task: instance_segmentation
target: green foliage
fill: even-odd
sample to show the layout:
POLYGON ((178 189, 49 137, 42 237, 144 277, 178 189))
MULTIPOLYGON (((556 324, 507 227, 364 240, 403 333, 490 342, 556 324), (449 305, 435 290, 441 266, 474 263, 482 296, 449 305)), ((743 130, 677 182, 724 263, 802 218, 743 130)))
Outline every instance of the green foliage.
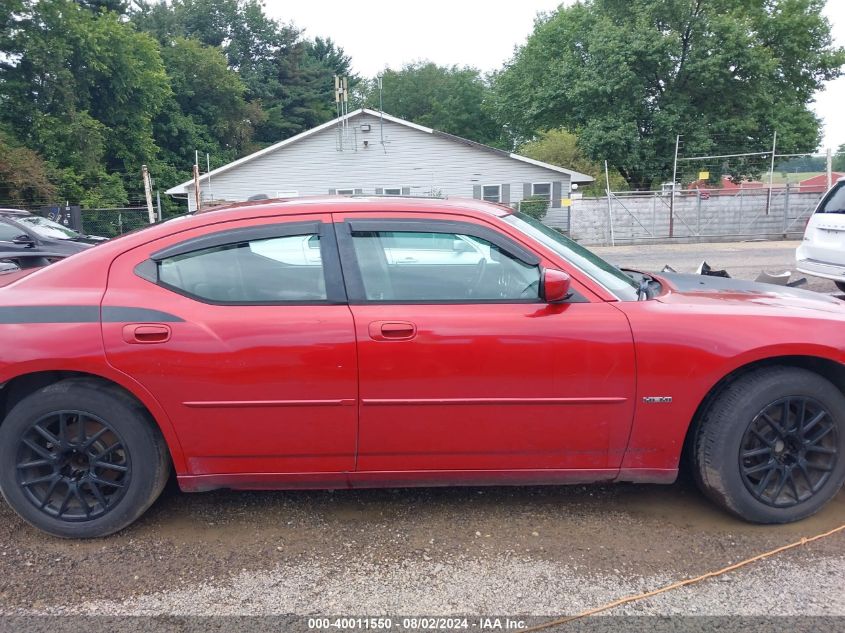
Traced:
MULTIPOLYGON (((304 40, 297 29, 268 18, 259 0, 16 0, 0 1, 0 128, 8 130, 1 142, 16 148, 4 163, 0 188, 14 199, 49 195, 90 206, 122 206, 142 198, 141 165, 147 164, 160 190, 188 179, 196 151, 210 154, 213 168, 326 121, 334 116, 333 74, 346 75, 356 85, 348 56, 331 39, 304 40), (20 190, 20 179, 27 174, 34 179, 32 190, 20 190)), ((176 212, 176 203, 167 197, 162 200, 165 213, 176 212)))
MULTIPOLYGON (((541 17, 527 42, 495 79, 494 107, 500 121, 518 138, 531 138, 540 130, 564 126, 575 131, 585 155, 593 161, 608 160, 633 188, 647 188, 670 177, 676 133, 683 136, 685 155, 755 152, 770 144, 775 129, 778 133, 778 147, 784 153, 812 152, 819 142, 819 121, 807 106, 823 82, 841 75, 845 52, 831 44, 830 25, 822 14, 823 0, 585 0, 541 17)), ((749 173, 761 167, 750 161, 743 167, 749 173)))
POLYGON ((520 212, 540 220, 546 215, 549 207, 549 200, 542 196, 530 196, 521 200, 519 207, 520 212))
MULTIPOLYGON (((333 78, 335 74, 347 76, 353 88, 359 79, 351 73, 349 57, 329 39, 304 40, 297 28, 281 24, 265 15, 261 3, 256 0, 175 0, 171 2, 144 3, 131 17, 138 28, 152 34, 161 44, 164 50, 179 38, 188 38, 222 51, 230 69, 236 72, 244 87, 243 99, 249 104, 247 111, 252 140, 261 145, 274 143, 323 123, 334 116, 333 78)), ((242 147, 246 147, 246 137, 241 136, 242 147)))
POLYGON ((56 193, 56 188, 49 178, 47 165, 38 154, 27 148, 22 147, 10 139, 8 134, 0 129, 0 206, 38 206, 47 202, 56 193))
POLYGON ((43 156, 57 172, 58 194, 73 193, 72 201, 82 200, 89 191, 98 199, 105 197, 124 204, 127 200, 126 189, 109 184, 101 191, 100 186, 114 179, 106 173, 134 174, 155 156, 157 149, 152 133, 152 120, 169 95, 169 87, 155 40, 137 32, 104 6, 94 11, 71 0, 40 0, 36 2, 22 2, 11 17, 12 27, 2 42, 5 60, 0 63, 0 100, 5 106, 0 112, 0 123, 14 131, 16 138, 43 156))
MULTIPOLYGON (((501 127, 496 123, 488 109, 486 102, 488 87, 478 70, 468 67, 442 67, 430 62, 419 62, 407 65, 399 70, 386 69, 383 73, 383 109, 390 114, 432 128, 482 143, 498 147, 505 147, 509 144, 503 136, 501 127)), ((366 99, 370 107, 379 107, 378 82, 372 81, 367 92, 366 99)))
POLYGON ((835 154, 832 158, 832 170, 839 172, 845 172, 845 144, 843 144, 838 147, 835 154))
MULTIPOLYGON (((540 132, 535 139, 527 142, 520 146, 518 153, 530 158, 580 172, 592 176, 596 182, 580 191, 586 195, 603 195, 606 188, 606 180, 603 166, 586 158, 583 152, 578 145, 578 139, 576 135, 563 128, 559 128, 540 132)), ((627 184, 619 172, 614 169, 609 172, 611 191, 618 191, 627 189, 627 184)))

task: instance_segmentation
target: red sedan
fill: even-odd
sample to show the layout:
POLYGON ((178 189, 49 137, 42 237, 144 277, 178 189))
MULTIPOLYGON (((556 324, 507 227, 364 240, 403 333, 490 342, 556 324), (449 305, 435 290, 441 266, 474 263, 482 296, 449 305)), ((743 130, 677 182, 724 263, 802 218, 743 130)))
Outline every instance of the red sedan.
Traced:
POLYGON ((100 537, 129 525, 154 502, 173 469, 183 490, 574 483, 609 481, 671 483, 684 455, 706 495, 735 515, 761 524, 794 521, 814 513, 836 494, 845 479, 845 304, 822 294, 728 279, 621 271, 537 221, 496 205, 468 200, 334 198, 242 205, 173 220, 124 236, 44 268, 0 290, 0 407, 0 488, 6 500, 24 519, 49 533, 67 537, 100 537))

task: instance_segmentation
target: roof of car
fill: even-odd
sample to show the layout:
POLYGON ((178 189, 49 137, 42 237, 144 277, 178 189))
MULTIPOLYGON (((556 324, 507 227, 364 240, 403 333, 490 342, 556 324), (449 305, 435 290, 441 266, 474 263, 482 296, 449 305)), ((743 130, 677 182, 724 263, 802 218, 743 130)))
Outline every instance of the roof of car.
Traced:
POLYGON ((17 209, 5 208, 0 208, 0 215, 9 216, 24 216, 33 215, 29 211, 17 209))
POLYGON ((500 217, 513 212, 508 206, 470 198, 453 198, 406 196, 358 196, 325 195, 305 197, 272 199, 256 201, 230 203, 200 211, 201 215, 224 212, 229 213, 242 209, 253 211, 266 211, 274 213, 298 213, 342 211, 454 211, 458 210, 479 212, 500 217), (324 205, 328 208, 317 209, 313 207, 324 205))

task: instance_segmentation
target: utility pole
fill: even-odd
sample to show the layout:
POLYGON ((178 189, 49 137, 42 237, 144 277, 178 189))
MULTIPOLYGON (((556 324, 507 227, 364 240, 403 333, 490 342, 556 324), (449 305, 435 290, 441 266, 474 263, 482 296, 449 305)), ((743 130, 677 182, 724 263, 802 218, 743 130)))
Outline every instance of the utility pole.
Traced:
POLYGON ((162 221, 162 215, 161 204, 160 193, 157 189, 156 193, 157 215, 157 217, 158 221, 162 221))
MULTIPOLYGON (((611 246, 615 246, 615 239, 613 223, 612 208, 611 195, 609 179, 609 173, 607 160, 605 160, 606 190, 608 209, 608 215, 610 238, 611 246)), ((571 215, 571 206, 569 212, 571 215)))
POLYGON ((212 201, 214 200, 214 197, 210 172, 210 157, 209 153, 206 154, 207 162, 207 177, 209 189, 209 196, 212 201))
POLYGON ((774 168, 775 162, 775 157, 777 136, 777 132, 775 129, 773 137, 773 142, 771 158, 770 164, 769 183, 767 200, 766 211, 766 215, 769 215, 770 208, 772 195, 773 177, 774 168))
POLYGON ((826 151, 826 189, 830 189, 832 185, 832 150, 828 147, 826 151))
POLYGON ((673 172, 671 189, 670 206, 669 229, 669 236, 670 238, 674 236, 674 210, 675 196, 677 181, 677 169, 679 146, 680 135, 676 135, 676 141, 673 165, 673 172))
POLYGON ((152 224, 155 222, 155 217, 153 209, 151 183, 150 176, 147 165, 142 165, 142 175, 144 187, 149 223, 152 224))
POLYGON ((199 172, 199 168, 198 164, 194 164, 193 169, 193 173, 195 193, 195 208, 196 212, 199 212, 201 208, 201 198, 200 187, 199 172))

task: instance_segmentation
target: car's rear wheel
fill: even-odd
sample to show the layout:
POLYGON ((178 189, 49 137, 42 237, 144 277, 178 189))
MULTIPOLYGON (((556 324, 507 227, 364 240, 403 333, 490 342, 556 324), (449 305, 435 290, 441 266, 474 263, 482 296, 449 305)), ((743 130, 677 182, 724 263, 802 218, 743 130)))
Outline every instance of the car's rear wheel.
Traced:
POLYGON ((836 281, 834 282, 836 286, 841 292, 845 293, 845 282, 840 281, 836 281))
POLYGON ((89 380, 68 379, 48 386, 28 396, 15 405, 0 427, 0 490, 8 503, 21 517, 33 525, 55 536, 82 538, 105 536, 126 527, 141 515, 159 495, 167 480, 170 464, 164 440, 144 410, 131 398, 120 391, 89 380))
POLYGON ((704 415, 693 439, 694 472, 699 485, 708 497, 741 518, 757 523, 784 523, 799 520, 815 513, 837 493, 845 479, 845 397, 831 382, 805 368, 769 367, 747 374, 730 384, 718 395, 704 415))

